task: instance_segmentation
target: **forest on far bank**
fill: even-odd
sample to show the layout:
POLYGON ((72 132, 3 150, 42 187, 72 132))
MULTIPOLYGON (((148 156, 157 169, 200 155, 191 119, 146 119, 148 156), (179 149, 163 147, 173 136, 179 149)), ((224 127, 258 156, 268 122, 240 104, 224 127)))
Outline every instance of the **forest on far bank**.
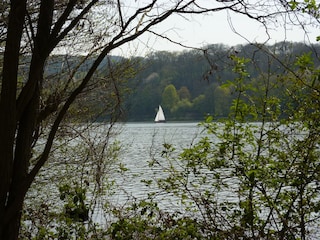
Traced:
MULTIPOLYGON (((217 119, 224 118, 228 116, 232 102, 235 97, 233 86, 227 84, 237 77, 234 68, 233 55, 246 60, 246 70, 249 74, 246 78, 246 83, 250 84, 255 94, 260 94, 255 89, 262 88, 266 78, 274 84, 268 95, 281 99, 282 104, 293 100, 284 98, 283 91, 286 91, 289 82, 279 78, 291 74, 292 69, 288 69, 284 66, 293 66, 298 56, 306 54, 306 62, 308 57, 318 68, 319 62, 320 44, 310 45, 298 42, 281 42, 271 45, 264 45, 254 44, 231 46, 220 44, 214 44, 207 46, 206 50, 186 50, 182 52, 171 52, 163 51, 151 53, 145 57, 135 57, 128 59, 115 56, 111 56, 101 64, 99 73, 97 77, 121 79, 121 93, 124 115, 123 121, 153 121, 159 104, 164 110, 167 121, 202 121, 208 114, 217 119), (121 66, 122 70, 116 67, 121 66)), ((101 120, 107 119, 109 115, 104 110, 105 101, 101 100, 101 105, 97 103, 96 99, 105 99, 111 96, 104 96, 105 92, 97 88, 93 91, 83 95, 74 108, 81 109, 83 115, 91 114, 101 120)), ((51 59, 57 64, 51 64, 51 68, 46 71, 50 74, 56 72, 55 67, 59 68, 59 59, 66 56, 55 56, 51 59)), ((77 56, 68 57, 70 62, 78 62, 77 56)), ((90 59, 80 67, 85 71, 90 59)))
POLYGON ((299 55, 305 54, 313 60, 315 64, 319 65, 319 60, 316 55, 320 53, 320 45, 309 46, 302 43, 281 42, 273 45, 262 46, 250 44, 246 45, 240 45, 232 47, 221 44, 215 44, 208 46, 206 52, 192 50, 181 52, 156 52, 141 60, 144 67, 134 78, 130 80, 133 91, 129 96, 126 102, 128 111, 127 120, 132 121, 152 121, 156 112, 158 105, 161 104, 169 121, 180 120, 203 120, 205 116, 209 114, 217 118, 227 117, 233 99, 235 98, 232 87, 228 85, 228 81, 232 80, 237 76, 233 71, 234 66, 230 56, 234 54, 241 58, 249 59, 246 67, 249 74, 246 80, 251 84, 253 88, 259 88, 263 83, 262 75, 267 74, 276 85, 269 94, 282 99, 282 93, 286 88, 286 82, 283 80, 281 85, 276 77, 290 72, 284 67, 286 63, 294 63, 299 55))

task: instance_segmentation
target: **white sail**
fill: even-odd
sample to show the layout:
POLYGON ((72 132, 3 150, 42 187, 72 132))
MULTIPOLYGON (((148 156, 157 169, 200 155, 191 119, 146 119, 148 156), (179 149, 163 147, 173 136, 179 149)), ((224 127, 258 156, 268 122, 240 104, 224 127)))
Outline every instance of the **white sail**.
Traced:
POLYGON ((161 106, 159 104, 159 108, 154 121, 157 122, 165 122, 165 118, 163 110, 161 106))

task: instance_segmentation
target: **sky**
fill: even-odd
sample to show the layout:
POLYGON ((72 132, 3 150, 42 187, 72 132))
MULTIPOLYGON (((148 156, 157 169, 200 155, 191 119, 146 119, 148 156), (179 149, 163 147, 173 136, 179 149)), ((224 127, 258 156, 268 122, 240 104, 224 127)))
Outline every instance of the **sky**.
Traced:
MULTIPOLYGON (((259 23, 247 17, 224 11, 215 13, 210 16, 200 15, 194 16, 188 20, 179 16, 173 16, 153 29, 162 35, 170 38, 184 45, 192 47, 202 47, 211 44, 225 44, 230 46, 234 46, 240 44, 246 44, 250 42, 266 43, 273 44, 284 40, 296 42, 316 42, 316 38, 320 33, 320 28, 310 26, 307 28, 308 34, 299 27, 290 27, 281 25, 282 20, 276 21, 271 25, 269 25, 268 34, 266 33, 266 29, 259 23)), ((145 35, 130 45, 130 54, 127 49, 118 49, 119 53, 125 54, 144 55, 154 51, 181 51, 186 49, 164 39, 150 35, 145 35)))

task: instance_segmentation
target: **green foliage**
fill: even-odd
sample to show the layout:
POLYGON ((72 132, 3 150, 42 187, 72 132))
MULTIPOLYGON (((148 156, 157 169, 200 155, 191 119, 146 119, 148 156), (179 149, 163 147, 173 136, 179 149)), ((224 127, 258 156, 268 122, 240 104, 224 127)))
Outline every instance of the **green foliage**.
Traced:
POLYGON ((182 99, 180 100, 186 99, 190 100, 191 96, 189 89, 186 87, 185 86, 181 87, 178 91, 179 98, 182 99))
MULTIPOLYGON (((121 115, 121 110, 124 106, 124 97, 130 95, 132 91, 132 86, 129 85, 128 81, 135 76, 141 67, 138 59, 127 59, 123 58, 115 60, 108 58, 102 65, 101 70, 97 72, 92 80, 92 84, 86 89, 85 93, 80 96, 73 106, 70 108, 68 116, 73 123, 77 122, 81 123, 87 121, 94 121, 95 119, 104 120, 114 120, 124 116, 121 115)), ((77 76, 76 82, 80 80, 83 76, 77 76)))
MULTIPOLYGON (((147 65, 136 77, 132 79, 132 86, 136 87, 134 93, 127 99, 129 107, 128 120, 133 121, 141 120, 145 121, 149 121, 153 119, 155 114, 154 109, 163 101, 168 101, 162 98, 163 91, 170 85, 174 86, 178 95, 178 100, 171 101, 168 107, 164 107, 166 114, 170 114, 168 120, 202 120, 205 114, 210 114, 218 118, 226 118, 230 112, 230 107, 233 100, 237 98, 235 94, 235 89, 228 85, 229 81, 239 77, 240 70, 243 70, 246 75, 243 83, 247 89, 252 88, 250 95, 262 93, 256 92, 254 88, 259 88, 264 87, 263 82, 268 79, 267 72, 272 73, 272 78, 276 78, 277 75, 282 76, 287 70, 285 66, 293 66, 296 60, 301 54, 310 52, 311 59, 315 66, 319 66, 319 61, 316 52, 319 52, 319 45, 317 44, 311 46, 301 43, 280 42, 273 45, 268 45, 262 46, 259 44, 241 45, 237 46, 237 52, 233 53, 232 48, 219 44, 209 45, 206 57, 199 51, 187 51, 180 53, 157 52, 141 60, 141 64, 147 65), (186 97, 192 105, 182 107, 178 106, 186 97), (208 63, 208 59, 211 64, 214 63, 214 68, 208 63), (249 58, 251 63, 246 64, 249 58)), ((275 79, 271 80, 275 86, 269 86, 269 93, 271 92, 273 96, 279 99, 283 97, 281 86, 275 79)))
POLYGON ((106 198, 112 196, 115 186, 114 181, 108 177, 115 167, 119 172, 126 171, 125 166, 117 164, 118 156, 121 147, 117 141, 109 142, 108 135, 116 132, 104 124, 95 124, 92 126, 90 122, 90 129, 84 123, 79 126, 74 124, 64 128, 66 134, 57 138, 55 151, 53 152, 51 161, 32 187, 25 204, 26 210, 23 214, 23 218, 21 231, 19 239, 103 239, 106 232, 101 222, 98 222, 96 218, 98 206, 106 204, 106 198), (82 133, 75 137, 75 133, 82 133))
MULTIPOLYGON (((60 207, 51 211, 48 204, 40 203, 38 211, 26 208, 25 222, 33 235, 24 234, 25 239, 175 239, 306 239, 312 237, 319 224, 320 210, 319 198, 320 172, 320 126, 319 122, 320 112, 319 96, 320 91, 319 70, 314 62, 311 54, 307 53, 295 58, 294 64, 281 75, 270 66, 266 71, 255 77, 248 71, 256 63, 240 56, 229 56, 234 74, 225 84, 212 86, 206 91, 223 96, 220 104, 229 109, 226 116, 226 110, 220 110, 222 118, 209 115, 201 125, 204 130, 201 137, 194 141, 190 147, 181 150, 170 143, 165 143, 161 152, 150 163, 150 167, 161 170, 163 174, 153 179, 141 180, 144 184, 153 189, 145 200, 130 199, 124 206, 117 206, 105 200, 104 208, 110 221, 103 227, 93 222, 90 215, 94 205, 89 204, 90 188, 85 174, 81 175, 80 180, 63 182, 59 186, 60 207), (164 198, 173 205, 169 212, 163 210, 159 203, 164 198)), ((87 163, 98 162, 96 177, 97 187, 109 187, 113 184, 101 176, 105 169, 105 159, 99 158, 101 151, 108 155, 108 163, 113 164, 120 148, 117 143, 106 149, 103 141, 94 148, 88 143, 89 149, 82 146, 75 146, 76 153, 69 159, 74 159, 76 154, 81 159, 94 158, 87 163)), ((178 99, 171 109, 175 113, 184 112, 208 99, 207 95, 200 95, 192 101, 186 98, 178 99)), ((116 165, 120 173, 128 170, 125 165, 116 165)), ((74 165, 69 169, 86 172, 86 166, 81 169, 74 165)), ((71 148, 62 144, 61 152, 70 152, 71 148)), ((216 114, 218 110, 219 100, 213 99, 216 114)), ((167 92, 177 93, 173 84, 167 92)), ((96 143, 100 139, 93 136, 92 141, 96 143)))
MULTIPOLYGON (((168 194, 176 197, 184 207, 184 211, 191 214, 193 220, 206 238, 213 239, 304 239, 313 237, 319 223, 320 216, 318 199, 319 195, 318 186, 320 182, 319 162, 320 156, 320 127, 319 122, 320 112, 319 95, 320 89, 319 70, 315 68, 309 54, 304 54, 296 59, 295 68, 285 74, 286 83, 280 76, 276 78, 272 77, 272 72, 264 76, 264 80, 256 88, 248 80, 249 75, 246 70, 247 60, 233 56, 234 70, 237 75, 234 81, 230 81, 228 87, 236 93, 230 112, 229 118, 219 122, 213 122, 213 117, 208 117, 202 125, 207 130, 207 134, 189 148, 178 154, 176 149, 170 144, 164 145, 162 160, 152 161, 166 173, 165 177, 156 180, 158 187, 168 194), (284 96, 279 98, 271 94, 276 83, 284 96), (248 122, 248 120, 257 120, 260 122, 248 122)), ((177 228, 181 227, 176 223, 177 228)))
POLYGON ((317 19, 320 17, 319 11, 320 7, 319 2, 318 4, 316 0, 310 0, 298 1, 294 0, 289 2, 289 6, 290 6, 292 10, 296 11, 298 10, 304 13, 310 14, 312 16, 317 19))
POLYGON ((66 184, 59 187, 60 196, 60 200, 65 201, 64 207, 65 217, 68 218, 72 219, 74 221, 87 221, 89 217, 89 215, 88 217, 89 211, 88 207, 85 203, 86 197, 86 189, 78 186, 77 185, 73 187, 68 184, 66 184))
POLYGON ((226 117, 228 114, 230 108, 231 102, 231 97, 230 99, 231 92, 229 86, 225 85, 221 86, 216 87, 213 93, 215 99, 214 100, 214 114, 218 117, 226 117))
POLYGON ((60 201, 57 206, 63 205, 62 208, 51 209, 51 206, 44 203, 40 205, 38 210, 26 209, 24 222, 26 225, 23 229, 25 232, 20 233, 20 239, 31 239, 35 240, 50 239, 77 239, 81 240, 90 239, 100 239, 104 234, 101 228, 89 220, 89 206, 86 202, 86 197, 87 193, 85 188, 76 185, 64 184, 59 187, 61 203, 60 201), (24 230, 29 226, 29 231, 24 230))
POLYGON ((172 84, 168 85, 168 87, 167 85, 162 94, 162 99, 161 103, 165 109, 167 109, 170 111, 172 111, 173 107, 178 103, 179 99, 179 97, 176 90, 175 86, 172 84))
POLYGON ((206 239, 201 232, 198 223, 189 217, 177 217, 176 215, 161 211, 157 204, 152 201, 146 201, 142 200, 129 206, 123 211, 114 210, 113 212, 118 220, 112 223, 107 233, 110 238, 115 240, 148 239, 160 240, 171 239, 176 239, 180 240, 189 239, 206 239))

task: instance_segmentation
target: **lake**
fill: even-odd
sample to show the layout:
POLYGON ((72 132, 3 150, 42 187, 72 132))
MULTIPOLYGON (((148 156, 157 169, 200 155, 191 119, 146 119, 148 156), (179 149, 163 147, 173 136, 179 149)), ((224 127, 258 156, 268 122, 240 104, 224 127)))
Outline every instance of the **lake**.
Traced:
MULTIPOLYGON (((116 134, 111 136, 111 141, 119 141, 121 148, 118 158, 118 163, 111 162, 107 164, 105 182, 115 181, 116 185, 112 190, 107 192, 107 197, 114 205, 127 205, 129 200, 146 198, 150 191, 141 180, 146 179, 156 179, 159 175, 164 176, 160 169, 150 168, 149 163, 153 156, 159 157, 163 148, 163 143, 171 143, 177 148, 184 148, 189 146, 197 138, 198 138, 202 128, 195 122, 151 123, 134 123, 116 124, 114 130, 116 134), (119 172, 119 166, 120 162, 128 170, 121 174, 119 172)), ((107 126, 99 124, 88 129, 80 127, 76 132, 84 136, 84 139, 75 137, 65 141, 60 142, 58 141, 49 163, 38 175, 32 189, 28 194, 28 202, 36 203, 40 205, 45 198, 48 203, 61 205, 63 201, 56 201, 59 196, 59 186, 68 183, 74 185, 85 172, 95 170, 96 166, 92 165, 92 161, 99 157, 99 147, 95 150, 91 160, 87 158, 88 147, 93 143, 97 145, 105 142, 107 126), (78 146, 79 139, 82 141, 87 138, 90 140, 87 144, 78 146), (43 189, 50 189, 50 191, 43 191, 43 189), (68 179, 64 178, 68 175, 68 179)), ((167 208, 172 208, 168 204, 164 201, 163 206, 167 208)), ((94 179, 87 181, 92 181, 89 188, 94 187, 94 179)))
POLYGON ((140 181, 143 179, 152 179, 157 178, 157 174, 164 176, 163 173, 149 167, 149 163, 153 157, 159 158, 163 149, 163 143, 173 144, 176 148, 181 149, 188 147, 199 137, 203 128, 198 126, 198 123, 194 122, 176 122, 172 123, 168 122, 166 123, 128 123, 124 125, 116 139, 119 140, 122 146, 122 150, 119 158, 121 163, 123 163, 128 170, 122 178, 116 177, 116 181, 122 188, 122 194, 117 195, 117 202, 126 202, 129 194, 130 197, 140 199, 146 197, 150 190, 140 181))
MULTIPOLYGON (((119 168, 117 164, 109 163, 113 166, 107 174, 107 179, 114 180, 116 184, 113 194, 107 194, 106 199, 120 209, 130 206, 130 201, 145 199, 149 193, 158 191, 155 184, 150 188, 145 185, 141 180, 155 180, 165 177, 167 173, 160 167, 149 168, 149 162, 154 158, 158 159, 164 165, 166 164, 165 159, 161 157, 164 143, 171 144, 178 149, 177 154, 181 149, 190 147, 192 143, 208 134, 195 122, 152 123, 136 123, 116 124, 116 130, 119 130, 119 135, 112 136, 112 140, 119 141, 121 145, 121 151, 118 159, 123 166, 128 169, 122 174, 118 173, 119 168)), ((84 172, 79 161, 85 159, 87 152, 84 148, 84 155, 82 156, 81 149, 75 144, 76 140, 70 141, 69 146, 61 149, 69 153, 68 157, 61 158, 59 150, 56 154, 57 160, 49 165, 49 173, 47 168, 39 177, 42 181, 46 180, 51 191, 43 191, 42 187, 39 192, 34 189, 31 203, 37 201, 42 201, 38 194, 49 194, 48 199, 52 201, 56 201, 59 194, 57 190, 51 190, 52 185, 58 186, 60 182, 58 178, 65 172, 64 176, 72 176, 76 171, 80 173, 84 172), (70 145, 75 145, 75 153, 70 145), (54 182, 50 181, 54 178, 54 182)), ((214 199, 220 206, 220 203, 238 203, 239 199, 238 188, 239 184, 236 178, 229 177, 228 182, 224 182, 229 188, 215 191, 209 180, 208 185, 201 186, 201 190, 207 188, 216 195, 214 199)), ((183 206, 179 202, 180 199, 168 194, 156 195, 157 204, 161 209, 168 212, 175 211, 184 212, 183 206)), ((89 134, 94 143, 99 143, 99 138, 106 139, 105 134, 101 134, 105 126, 98 125, 95 132, 90 129, 89 134)), ((270 220, 271 228, 277 226, 277 212, 275 212, 273 207, 267 206, 259 212, 262 218, 266 218, 271 210, 276 220, 270 220)), ((105 201, 102 201, 100 207, 95 208, 94 215, 98 222, 103 223, 104 215, 109 211, 103 212, 105 201)), ((304 135, 298 134, 289 132, 290 139, 292 143, 295 138, 299 140, 303 139, 304 135)), ((317 219, 307 227, 317 234, 316 228, 313 224, 319 225, 317 219)), ((279 186, 278 189, 285 194, 290 190, 290 186, 279 186)), ((220 173, 228 175, 231 170, 219 168, 220 173)), ((205 172, 208 169, 204 169, 204 174, 210 179, 214 171, 210 172, 205 172)), ((250 123, 250 127, 259 127, 260 123, 250 123)), ((94 168, 92 162, 88 162, 88 169, 94 168)), ((287 170, 288 174, 295 169, 289 167, 287 170)), ((280 125, 280 131, 286 131, 288 130, 280 125)), ((274 193, 270 191, 269 197, 273 197, 274 193)), ((63 202, 58 201, 57 205, 62 206, 63 202)), ((256 187, 255 189, 257 194, 261 194, 256 187)), ((314 213, 315 215, 310 217, 318 217, 318 213, 314 213)), ((188 179, 192 178, 192 174, 189 174, 188 179)), ((244 191, 241 198, 245 197, 244 191)), ((296 129, 290 126, 290 130, 296 129)), ((251 151, 247 151, 248 157, 251 151)), ((270 190, 275 190, 271 186, 270 190)), ((70 178, 66 180, 71 182, 70 178)), ((273 129, 268 126, 265 127, 273 129)))

